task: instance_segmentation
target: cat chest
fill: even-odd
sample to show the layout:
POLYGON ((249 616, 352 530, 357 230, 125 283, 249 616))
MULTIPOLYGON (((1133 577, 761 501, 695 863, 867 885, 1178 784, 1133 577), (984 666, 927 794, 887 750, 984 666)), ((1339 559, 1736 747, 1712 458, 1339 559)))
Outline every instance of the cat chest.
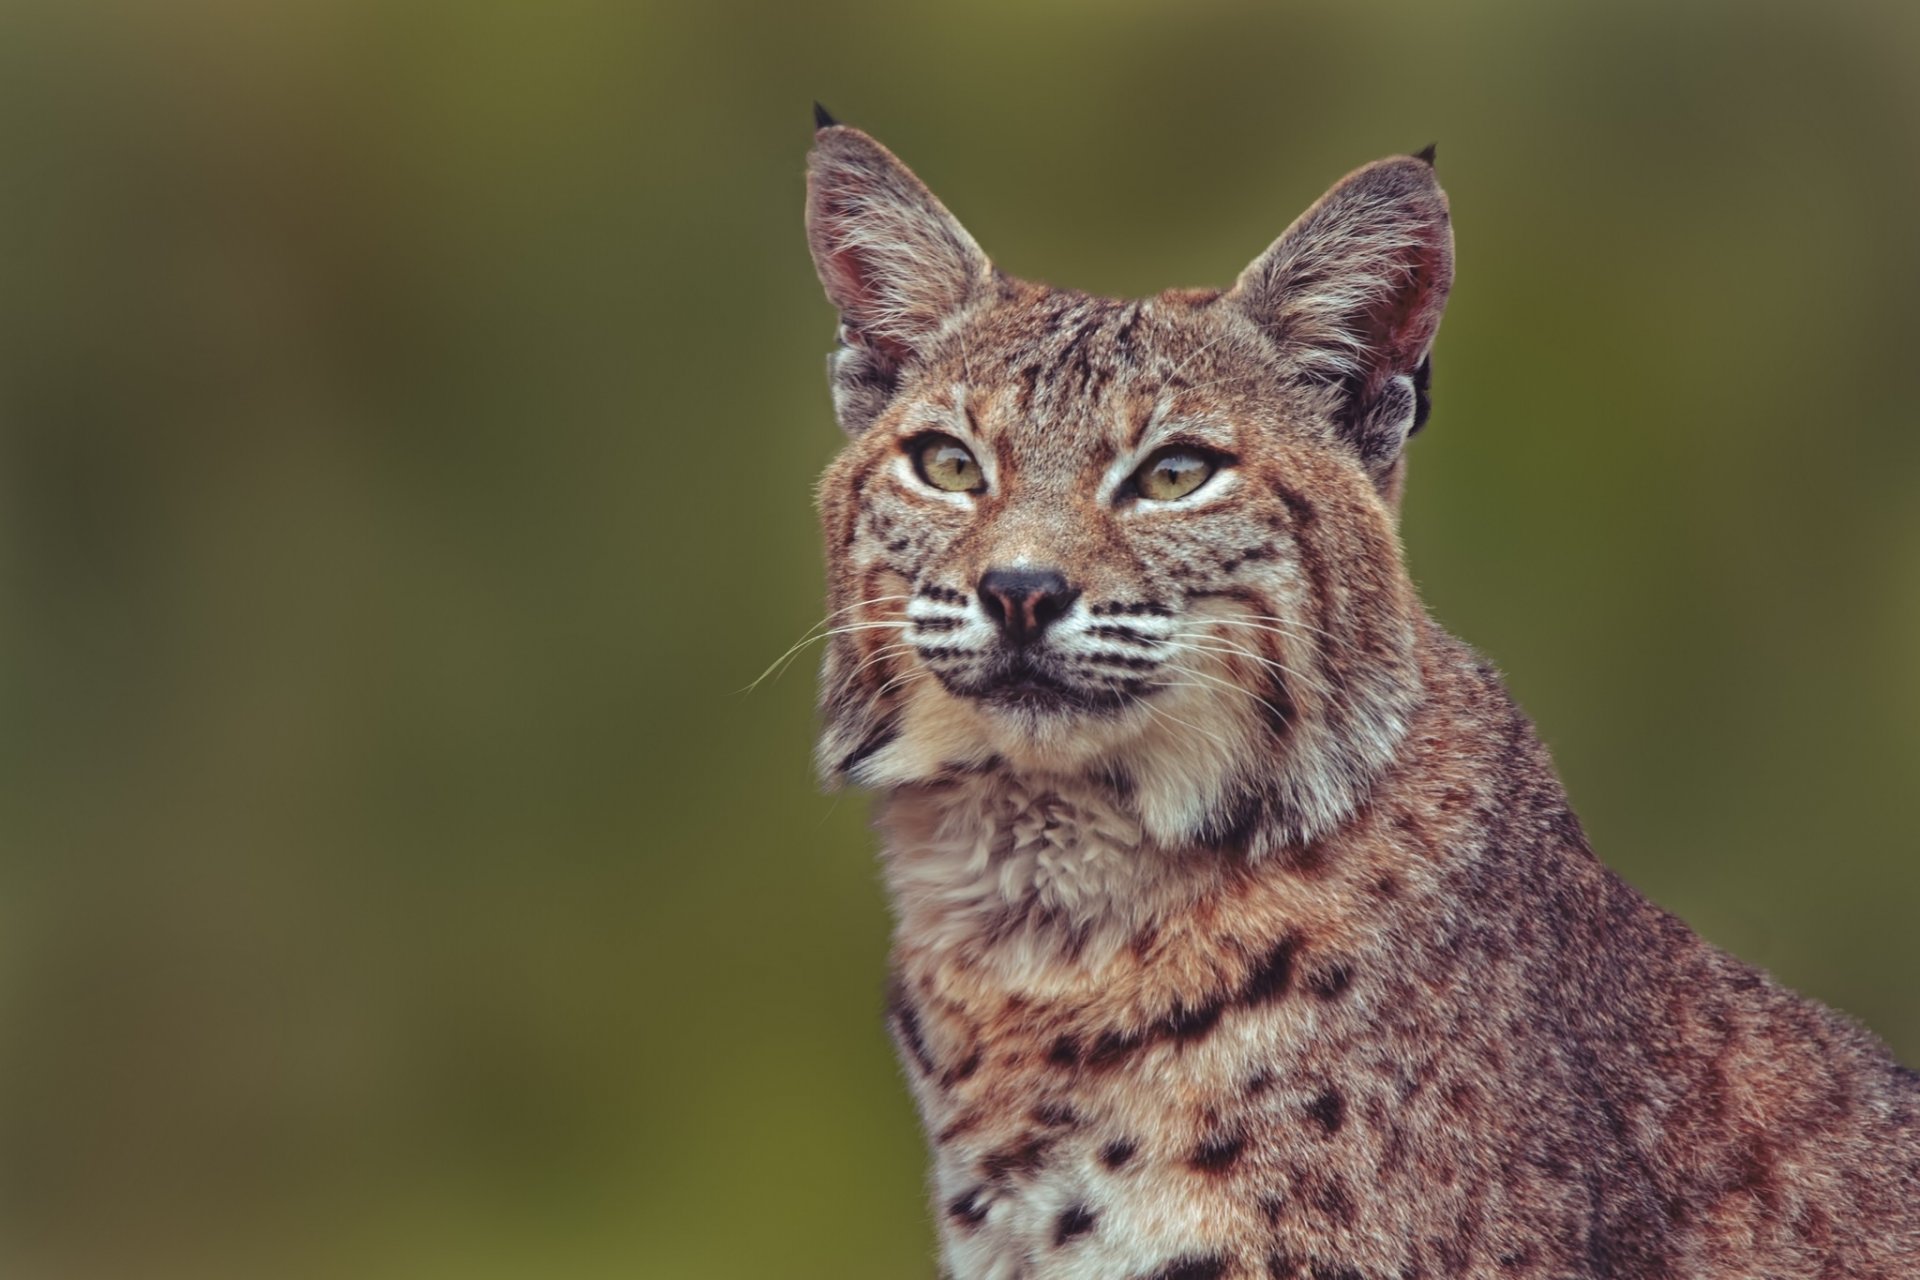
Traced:
POLYGON ((1291 1224, 1297 1234, 1341 1233, 1354 1212, 1354 1196, 1329 1163, 1347 1104, 1311 1083, 1313 1067, 1295 1060, 1290 1071, 1274 1070, 1285 1021, 1265 1011, 1240 1011, 1195 1034, 1102 1045, 1012 1035, 969 1046, 943 1044, 931 1025, 895 1029, 933 1152, 932 1189, 946 1271, 956 1280, 1108 1280, 1161 1275, 1215 1277, 1262 1275, 1289 1193, 1309 1199, 1291 1210, 1317 1218, 1291 1224))

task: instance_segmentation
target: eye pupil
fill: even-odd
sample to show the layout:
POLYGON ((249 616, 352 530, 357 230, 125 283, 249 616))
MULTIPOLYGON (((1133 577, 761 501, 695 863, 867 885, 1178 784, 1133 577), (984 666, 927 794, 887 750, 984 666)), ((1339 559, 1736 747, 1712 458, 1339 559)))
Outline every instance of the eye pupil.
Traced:
POLYGON ((1165 451, 1149 460, 1136 475, 1136 487, 1142 497, 1155 501, 1172 501, 1194 492, 1210 478, 1217 467, 1213 459, 1195 450, 1175 447, 1165 451))
POLYGON ((934 436, 924 440, 913 451, 913 460, 921 479, 934 488, 950 492, 977 492, 984 489, 984 474, 978 462, 969 450, 957 440, 946 436, 934 436))

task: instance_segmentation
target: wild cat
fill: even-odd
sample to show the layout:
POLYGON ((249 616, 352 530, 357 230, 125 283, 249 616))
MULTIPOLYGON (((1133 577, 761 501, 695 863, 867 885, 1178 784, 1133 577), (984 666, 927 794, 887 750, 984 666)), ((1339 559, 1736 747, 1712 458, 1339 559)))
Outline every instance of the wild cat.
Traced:
POLYGON ((1429 357, 1454 269, 1449 213, 1429 152, 1372 163, 1339 182, 1224 290, 1174 290, 1140 301, 1112 301, 1005 276, 925 187, 879 143, 822 116, 809 163, 807 230, 818 273, 842 321, 830 382, 847 443, 820 485, 834 625, 822 677, 821 770, 875 791, 885 874, 898 915, 889 1021, 931 1145, 942 1271, 953 1280, 1409 1280, 1440 1277, 1907 1277, 1920 1275, 1920 1080, 1865 1031, 1706 944, 1596 861, 1540 743, 1488 664, 1433 623, 1410 587, 1395 529, 1408 438, 1426 418, 1429 357))

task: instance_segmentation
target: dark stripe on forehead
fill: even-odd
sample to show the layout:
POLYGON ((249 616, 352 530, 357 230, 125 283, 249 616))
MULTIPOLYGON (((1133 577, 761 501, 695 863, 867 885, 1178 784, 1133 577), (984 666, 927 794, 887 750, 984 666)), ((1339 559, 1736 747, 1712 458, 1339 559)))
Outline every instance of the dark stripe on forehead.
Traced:
POLYGON ((1055 400, 1091 400, 1096 394, 1096 375, 1093 345, 1104 322, 1103 317, 1097 316, 1080 324, 1067 339, 1055 363, 1052 391, 1055 400))
POLYGON ((1135 330, 1143 316, 1146 303, 1136 302, 1130 306, 1124 319, 1119 325, 1113 340, 1117 354, 1122 360, 1131 361, 1134 355, 1133 341, 1135 330))
POLYGON ((1063 305, 1046 317, 1046 331, 1036 337, 1045 369, 1035 390, 1048 411, 1060 414, 1095 400, 1127 360, 1131 349, 1121 350, 1119 339, 1121 332, 1129 333, 1138 316, 1139 304, 1069 295, 1062 298, 1063 305))

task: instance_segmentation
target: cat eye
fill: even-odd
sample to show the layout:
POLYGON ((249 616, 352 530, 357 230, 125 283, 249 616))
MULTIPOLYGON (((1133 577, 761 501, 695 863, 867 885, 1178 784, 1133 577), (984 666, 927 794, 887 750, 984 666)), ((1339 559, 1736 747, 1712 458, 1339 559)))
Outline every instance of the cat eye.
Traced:
POLYGON ((934 488, 949 492, 976 493, 985 490, 984 471, 971 452, 957 440, 949 436, 934 434, 919 439, 910 446, 915 469, 922 480, 934 488))
POLYGON ((1215 457, 1194 448, 1182 446, 1170 446, 1155 452, 1133 475, 1133 488, 1140 497, 1159 502, 1173 501, 1193 493, 1208 481, 1219 467, 1215 457))

